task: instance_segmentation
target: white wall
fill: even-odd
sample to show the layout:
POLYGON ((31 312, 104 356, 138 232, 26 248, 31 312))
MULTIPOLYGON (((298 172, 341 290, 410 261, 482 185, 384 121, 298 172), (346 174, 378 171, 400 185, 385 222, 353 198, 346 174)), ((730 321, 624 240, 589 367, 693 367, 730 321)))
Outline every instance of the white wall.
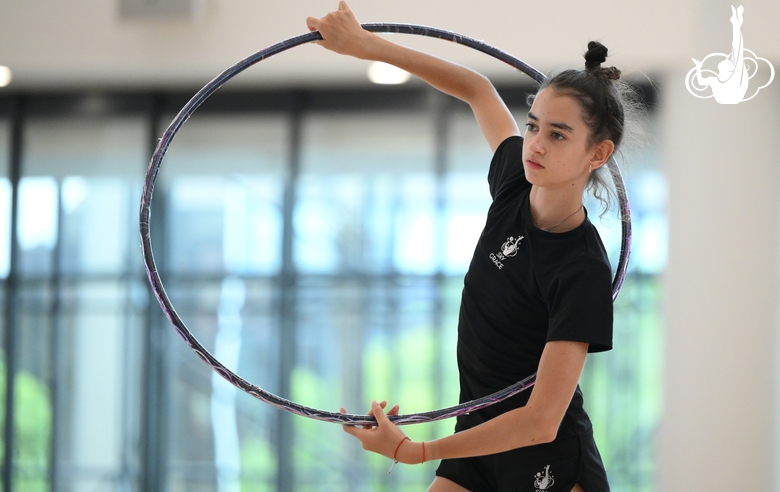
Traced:
MULTIPOLYGON (((305 19, 308 15, 321 16, 338 5, 336 0, 306 0, 291 2, 248 0, 205 0, 202 14, 189 21, 144 20, 124 21, 119 18, 118 0, 75 0, 61 3, 48 0, 3 0, 0 4, 0 64, 13 68, 16 88, 33 85, 136 84, 189 82, 198 86, 243 57, 279 41, 306 32, 305 19)), ((697 51, 701 27, 699 5, 715 5, 703 0, 642 2, 637 0, 570 1, 537 2, 501 0, 394 1, 354 0, 350 3, 362 22, 405 22, 441 27, 484 40, 524 59, 543 70, 579 63, 589 39, 600 39, 611 49, 615 65, 653 73, 676 66, 687 66, 697 51)), ((311 45, 280 56, 277 61, 264 62, 262 70, 241 79, 262 83, 314 82, 325 78, 364 80, 364 63, 325 53, 311 45)), ((765 57, 780 59, 780 32, 775 28, 780 15, 780 4, 771 0, 745 2, 750 45, 761 48, 765 57)), ((401 35, 398 39, 439 50, 490 73, 507 75, 482 55, 438 41, 428 41, 401 35)), ((728 8, 724 12, 711 11, 712 18, 719 23, 713 32, 728 42, 728 8)))
MULTIPOLYGON (((741 490, 771 490, 775 463, 777 324, 778 188, 780 115, 780 84, 759 100, 728 107, 691 97, 684 87, 672 87, 665 92, 663 125, 664 164, 670 183, 670 252, 666 275, 665 324, 665 409, 661 458, 663 490, 727 490, 733 488, 741 490)), ((681 71, 668 78, 670 86, 685 75, 681 71)))
MULTIPOLYGON (((776 81, 754 99, 737 105, 722 105, 690 96, 683 83, 686 72, 694 65, 672 68, 662 80, 661 141, 664 164, 669 181, 670 252, 666 275, 664 413, 661 445, 659 490, 777 490, 777 384, 778 350, 777 339, 778 219, 780 188, 780 85, 776 81)), ((691 57, 700 58, 712 52, 730 52, 730 25, 721 26, 730 13, 729 3, 721 0, 700 3, 697 24, 690 26, 697 33, 691 57)), ((770 46, 760 43, 753 29, 753 19, 764 15, 760 6, 746 5, 742 31, 746 46, 759 54, 770 46)), ((776 13, 771 15, 774 22, 780 20, 776 13)))

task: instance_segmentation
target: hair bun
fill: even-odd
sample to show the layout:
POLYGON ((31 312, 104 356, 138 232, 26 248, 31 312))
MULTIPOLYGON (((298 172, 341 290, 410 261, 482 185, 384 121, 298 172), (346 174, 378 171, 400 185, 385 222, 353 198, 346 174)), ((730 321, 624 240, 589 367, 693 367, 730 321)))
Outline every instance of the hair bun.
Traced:
POLYGON ((601 65, 605 61, 608 54, 608 49, 602 44, 595 41, 588 42, 588 50, 584 56, 586 61, 585 65, 586 70, 603 74, 608 80, 618 80, 622 72, 615 67, 602 68, 601 65))
POLYGON ((601 69, 601 63, 605 62, 609 50, 602 44, 595 41, 588 42, 588 50, 584 56, 586 61, 585 66, 587 70, 594 71, 601 69))

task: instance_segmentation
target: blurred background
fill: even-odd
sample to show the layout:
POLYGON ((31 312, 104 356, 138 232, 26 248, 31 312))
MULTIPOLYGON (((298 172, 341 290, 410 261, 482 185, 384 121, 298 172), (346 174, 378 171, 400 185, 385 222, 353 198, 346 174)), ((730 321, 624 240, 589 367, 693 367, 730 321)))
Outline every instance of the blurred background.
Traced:
MULTIPOLYGON (((215 75, 253 52, 306 31, 305 17, 324 15, 338 4, 319 0, 284 3, 212 0, 81 0, 67 3, 9 0, 0 4, 0 98, 0 272, 2 300, 0 386, 3 491, 425 491, 437 464, 398 467, 388 476, 389 460, 365 453, 339 426, 291 416, 232 388, 187 348, 164 316, 148 284, 139 247, 138 210, 146 166, 160 136, 183 105, 215 75)), ((190 330, 211 353, 242 377, 277 395, 320 409, 363 412, 373 398, 399 403, 404 414, 457 404, 456 325, 462 282, 490 200, 485 176, 491 155, 468 107, 413 80, 399 83, 368 79, 369 64, 306 45, 257 64, 232 80, 205 102, 177 134, 164 160, 154 195, 152 230, 155 257, 166 291, 190 330)), ((752 100, 730 107, 693 97, 684 86, 693 59, 731 50, 730 3, 719 1, 597 2, 375 2, 356 0, 350 3, 361 22, 401 22, 436 26, 487 41, 547 73, 581 65, 588 40, 598 39, 610 48, 610 59, 640 93, 648 111, 641 123, 648 142, 625 149, 623 169, 632 206, 634 235, 628 276, 615 306, 615 350, 590 356, 581 383, 614 491, 777 489, 777 320, 780 94, 776 80, 752 100)), ((528 96, 536 90, 530 78, 480 53, 437 40, 394 34, 392 40, 454 60, 488 75, 522 124, 528 96)), ((744 46, 775 64, 780 57, 780 8, 772 1, 745 2, 744 46)), ((615 264, 620 249, 620 222, 611 212, 599 219, 597 203, 586 204, 615 264)), ((452 433, 454 420, 404 428, 413 440, 430 440, 452 433)), ((768 81, 768 66, 756 78, 768 81)))

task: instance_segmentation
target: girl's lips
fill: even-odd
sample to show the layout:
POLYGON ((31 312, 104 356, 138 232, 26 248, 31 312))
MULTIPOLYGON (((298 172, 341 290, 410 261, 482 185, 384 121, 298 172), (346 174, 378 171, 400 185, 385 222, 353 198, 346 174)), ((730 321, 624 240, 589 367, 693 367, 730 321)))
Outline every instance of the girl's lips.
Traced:
POLYGON ((543 166, 539 164, 539 163, 532 159, 528 159, 527 161, 526 159, 526 164, 529 168, 534 169, 543 169, 543 166))

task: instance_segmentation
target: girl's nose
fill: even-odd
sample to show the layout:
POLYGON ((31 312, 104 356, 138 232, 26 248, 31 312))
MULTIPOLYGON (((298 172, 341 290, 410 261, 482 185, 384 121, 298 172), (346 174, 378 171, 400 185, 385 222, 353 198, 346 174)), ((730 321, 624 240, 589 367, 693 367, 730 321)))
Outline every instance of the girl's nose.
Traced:
POLYGON ((544 148, 541 141, 541 136, 539 132, 535 132, 537 133, 531 135, 527 135, 526 138, 530 137, 528 144, 530 150, 535 153, 542 154, 544 153, 544 148))

